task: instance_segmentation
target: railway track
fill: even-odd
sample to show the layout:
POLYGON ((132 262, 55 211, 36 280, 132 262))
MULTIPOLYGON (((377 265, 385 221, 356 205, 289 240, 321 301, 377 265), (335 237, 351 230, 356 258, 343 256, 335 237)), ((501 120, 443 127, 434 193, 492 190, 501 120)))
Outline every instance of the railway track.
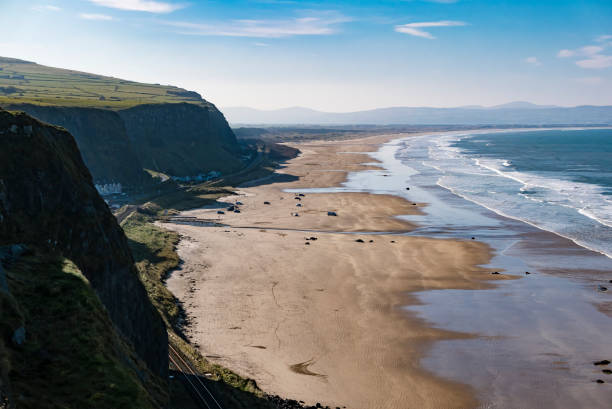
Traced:
POLYGON ((201 408, 210 409, 223 409, 223 408, 210 389, 205 384, 202 378, 174 347, 169 344, 169 359, 183 381, 186 388, 190 391, 194 398, 201 408))

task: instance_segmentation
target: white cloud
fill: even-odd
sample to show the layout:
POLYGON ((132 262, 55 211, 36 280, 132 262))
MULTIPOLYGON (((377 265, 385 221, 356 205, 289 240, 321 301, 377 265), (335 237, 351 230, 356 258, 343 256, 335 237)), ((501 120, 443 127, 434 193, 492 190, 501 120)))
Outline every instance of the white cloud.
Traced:
POLYGON ((395 31, 401 33, 424 38, 431 39, 436 39, 433 35, 427 31, 421 29, 421 28, 438 27, 442 27, 463 26, 468 25, 464 22, 458 21, 453 21, 443 20, 445 21, 425 22, 421 22, 411 23, 400 25, 395 26, 395 31))
POLYGON ((576 61, 576 65, 582 68, 593 69, 600 69, 605 68, 612 67, 612 56, 604 55, 600 55, 598 54, 586 59, 576 61))
POLYGON ((149 0, 88 0, 91 2, 100 6, 124 10, 149 12, 152 13, 169 13, 185 7, 185 5, 149 0))
POLYGON ((570 57, 581 58, 574 62, 579 67, 587 69, 600 69, 612 67, 612 56, 608 55, 602 54, 608 47, 612 46, 612 42, 604 43, 612 36, 604 35, 597 38, 597 40, 603 43, 600 45, 589 45, 573 50, 563 49, 558 52, 557 57, 562 58, 568 58, 570 57))
POLYGON ((597 42, 606 42, 610 40, 612 40, 612 35, 600 35, 602 36, 598 36, 596 39, 597 42))
POLYGON ((525 61, 526 62, 535 66, 541 66, 542 64, 538 59, 537 57, 533 56, 526 58, 525 61))
POLYGON ((602 83, 603 81, 604 80, 600 77, 584 77, 580 78, 577 78, 576 81, 584 84, 591 85, 597 85, 602 83))
POLYGON ((295 36, 316 35, 329 35, 337 32, 337 25, 351 20, 349 18, 339 15, 325 15, 321 17, 306 17, 281 20, 234 20, 227 23, 199 23, 166 21, 164 24, 178 28, 180 34, 195 35, 220 36, 261 38, 278 38, 295 36))
POLYGON ((585 46, 575 50, 571 50, 565 49, 559 51, 557 55, 560 58, 564 58, 578 56, 589 57, 597 54, 604 50, 604 48, 600 46, 592 45, 588 45, 590 46, 585 46))
POLYGON ((590 45, 592 46, 585 46, 579 49, 578 51, 578 55, 588 56, 592 56, 597 54, 604 50, 604 48, 600 46, 594 46, 590 45))
POLYGON ((254 43, 255 46, 262 47, 268 47, 269 45, 270 44, 259 42, 254 43))
POLYGON ((31 9, 35 11, 41 12, 46 11, 59 11, 62 9, 61 8, 56 6, 50 5, 36 5, 38 6, 33 6, 31 9))
POLYGON ((108 15, 100 14, 96 14, 83 13, 79 14, 80 18, 88 20, 93 20, 106 21, 113 20, 113 17, 108 15))

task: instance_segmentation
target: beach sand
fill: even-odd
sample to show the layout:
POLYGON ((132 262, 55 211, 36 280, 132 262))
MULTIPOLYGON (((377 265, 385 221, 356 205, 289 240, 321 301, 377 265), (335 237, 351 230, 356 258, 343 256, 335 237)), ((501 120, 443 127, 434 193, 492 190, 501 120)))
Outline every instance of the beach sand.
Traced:
POLYGON ((241 189, 241 196, 225 198, 229 202, 242 201, 241 213, 216 214, 216 209, 204 209, 182 212, 183 216, 221 220, 228 227, 217 227, 164 223, 164 227, 179 232, 182 236, 178 251, 184 263, 168 280, 168 287, 183 303, 189 318, 186 334, 206 357, 258 382, 266 392, 306 402, 357 409, 372 408, 471 408, 478 406, 474 391, 469 386, 437 377, 420 368, 419 361, 434 341, 472 337, 473 335, 436 329, 400 307, 417 303, 414 292, 432 289, 480 289, 493 287, 491 280, 508 279, 505 275, 491 276, 490 271, 477 266, 489 262, 491 256, 489 247, 480 242, 401 236, 392 233, 408 231, 414 226, 393 216, 418 213, 422 203, 414 204, 399 197, 364 193, 308 193, 298 201, 283 189, 337 186, 345 180, 348 171, 376 168, 367 154, 398 135, 387 135, 348 141, 315 142, 295 145, 303 153, 279 171, 284 177, 262 181, 260 185, 241 189), (336 211, 338 216, 328 216, 327 211, 336 211))

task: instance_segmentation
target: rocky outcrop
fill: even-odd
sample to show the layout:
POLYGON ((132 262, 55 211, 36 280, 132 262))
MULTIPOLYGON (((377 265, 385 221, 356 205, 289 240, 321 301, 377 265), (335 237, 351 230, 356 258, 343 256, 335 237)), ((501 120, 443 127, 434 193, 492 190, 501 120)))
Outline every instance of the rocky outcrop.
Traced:
POLYGON ((93 176, 95 185, 103 185, 118 183, 129 188, 138 187, 152 183, 151 177, 144 170, 127 136, 123 121, 116 112, 108 110, 87 108, 40 106, 29 104, 18 104, 5 107, 6 109, 14 111, 22 111, 44 122, 65 128, 74 136, 82 156, 84 162, 93 176))
POLYGON ((82 159, 73 137, 66 130, 44 124, 22 113, 12 114, 0 109, 0 245, 22 243, 46 251, 57 253, 71 260, 79 267, 106 308, 111 319, 122 335, 132 343, 137 353, 155 374, 165 375, 167 369, 167 338, 164 324, 149 300, 145 290, 137 275, 125 235, 94 186, 92 178, 82 159))
POLYGON ((162 172, 174 176, 191 176, 214 171, 226 173, 238 170, 242 165, 239 157, 240 149, 235 136, 221 112, 212 104, 202 100, 202 104, 181 103, 169 104, 146 104, 119 111, 119 115, 123 119, 128 136, 142 165, 146 168, 162 172))

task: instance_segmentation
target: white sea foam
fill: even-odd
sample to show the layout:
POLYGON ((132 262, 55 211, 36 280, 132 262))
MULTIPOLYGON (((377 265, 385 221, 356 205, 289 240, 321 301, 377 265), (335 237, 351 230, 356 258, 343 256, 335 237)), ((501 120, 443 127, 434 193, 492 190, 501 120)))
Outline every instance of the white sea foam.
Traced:
MULTIPOLYGON (((437 183, 455 194, 489 209, 500 215, 522 221, 539 228, 556 233, 573 241, 582 246, 612 257, 612 196, 604 194, 605 189, 601 186, 564 179, 550 172, 516 172, 510 159, 495 159, 467 154, 453 144, 459 140, 475 134, 492 132, 488 131, 471 134, 461 133, 452 133, 411 139, 411 149, 405 151, 408 157, 413 156, 416 150, 422 149, 427 154, 421 159, 422 164, 441 173, 437 183)), ((583 170, 588 169, 589 165, 585 164, 583 170)))

